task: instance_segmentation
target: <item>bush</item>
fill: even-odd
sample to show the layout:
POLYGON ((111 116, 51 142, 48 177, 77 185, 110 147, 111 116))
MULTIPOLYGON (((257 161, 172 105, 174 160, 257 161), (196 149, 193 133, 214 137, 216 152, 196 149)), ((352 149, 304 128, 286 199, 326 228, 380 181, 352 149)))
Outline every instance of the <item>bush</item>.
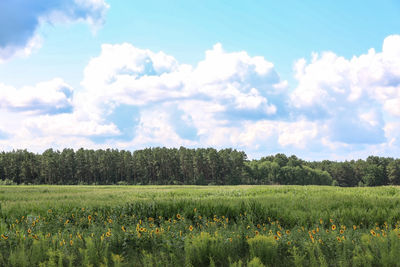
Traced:
POLYGON ((18 184, 9 179, 1 180, 0 178, 0 185, 16 185, 18 184))
POLYGON ((247 266, 250 267, 265 267, 265 266, 261 261, 259 258, 256 257, 254 258, 249 262, 247 266))
POLYGON ((278 248, 277 242, 275 241, 273 236, 258 235, 254 237, 249 239, 248 241, 250 253, 250 257, 253 258, 259 258, 263 264, 271 266, 275 266, 277 262, 278 258, 277 248, 278 248))
POLYGON ((229 266, 231 259, 235 259, 239 257, 238 253, 237 246, 241 244, 236 243, 232 243, 228 241, 223 237, 216 234, 212 235, 206 232, 201 232, 200 235, 194 236, 193 238, 189 238, 185 240, 185 246, 186 266, 209 266, 214 264, 216 266, 229 266))

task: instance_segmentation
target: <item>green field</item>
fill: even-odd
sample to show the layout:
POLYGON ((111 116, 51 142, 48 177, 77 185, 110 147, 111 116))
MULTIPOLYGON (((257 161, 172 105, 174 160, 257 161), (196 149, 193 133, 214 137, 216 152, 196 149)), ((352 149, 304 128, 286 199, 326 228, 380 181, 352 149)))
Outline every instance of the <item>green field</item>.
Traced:
POLYGON ((0 266, 200 266, 399 266, 398 255, 400 251, 400 187, 348 188, 313 186, 89 186, 0 186, 0 266))

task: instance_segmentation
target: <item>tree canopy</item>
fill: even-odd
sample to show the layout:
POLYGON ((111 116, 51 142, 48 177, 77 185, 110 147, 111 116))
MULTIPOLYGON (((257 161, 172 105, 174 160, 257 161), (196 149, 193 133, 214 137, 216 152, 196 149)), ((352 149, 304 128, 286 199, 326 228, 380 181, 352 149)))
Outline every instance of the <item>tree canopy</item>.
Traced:
POLYGON ((245 152, 229 148, 218 150, 211 148, 203 148, 191 149, 182 147, 178 148, 155 147, 132 151, 112 149, 100 150, 80 149, 75 151, 67 148, 61 151, 49 149, 40 154, 30 152, 26 150, 18 150, 0 153, 0 180, 17 184, 140 184, 144 185, 157 184, 165 185, 172 184, 221 185, 244 184, 253 184, 310 185, 369 186, 400 185, 400 159, 371 156, 364 160, 339 162, 326 160, 307 162, 293 155, 288 157, 282 153, 264 157, 258 160, 248 160, 245 152))

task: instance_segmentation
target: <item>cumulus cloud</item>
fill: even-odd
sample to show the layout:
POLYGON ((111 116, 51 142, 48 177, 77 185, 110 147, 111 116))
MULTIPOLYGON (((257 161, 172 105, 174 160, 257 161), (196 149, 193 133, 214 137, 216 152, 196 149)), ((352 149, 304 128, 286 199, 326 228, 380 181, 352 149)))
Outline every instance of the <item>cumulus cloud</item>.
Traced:
POLYGON ((27 86, 20 88, 16 88, 8 85, 0 84, 0 146, 4 149, 26 148, 39 151, 49 147, 59 148, 84 145, 88 147, 94 147, 94 143, 87 136, 118 135, 119 131, 114 124, 99 124, 95 121, 86 120, 81 118, 74 112, 75 108, 74 103, 74 89, 60 78, 57 78, 46 82, 39 83, 34 86, 27 86))
POLYGON ((384 41, 381 53, 371 49, 365 54, 348 59, 331 52, 313 53, 311 63, 301 58, 295 65, 295 78, 299 81, 294 90, 289 91, 287 82, 280 79, 272 63, 261 57, 251 57, 245 52, 226 52, 219 43, 205 53, 205 58, 194 66, 180 64, 172 56, 136 48, 130 44, 104 45, 101 54, 88 64, 82 84, 90 95, 96 95, 86 109, 101 119, 107 113, 114 113, 120 104, 139 107, 131 137, 124 145, 134 147, 140 144, 162 144, 162 133, 165 133, 165 144, 176 146, 183 144, 197 146, 230 146, 257 151, 270 151, 290 150, 295 152, 326 149, 335 153, 341 149, 347 153, 352 149, 365 151, 367 147, 389 147, 389 143, 395 144, 394 123, 399 117, 399 61, 400 36, 389 36, 384 41))
POLYGON ((84 21, 96 28, 104 22, 105 13, 110 6, 103 0, 54 0, 50 1, 42 0, 17 0, 15 1, 0 1, 0 29, 0 62, 10 58, 15 55, 26 56, 30 54, 32 50, 39 47, 41 43, 41 39, 37 36, 36 31, 38 27, 41 23, 55 23, 77 21, 84 21))
POLYGON ((261 57, 251 57, 245 52, 228 53, 224 51, 221 44, 217 44, 206 52, 205 58, 195 66, 178 63, 175 58, 162 52, 152 52, 126 43, 113 45, 107 44, 103 45, 100 55, 92 59, 84 70, 83 89, 76 92, 70 86, 60 79, 56 79, 29 87, 17 88, 5 85, 0 86, 1 111, 4 119, 0 123, 6 129, 10 129, 3 135, 14 136, 7 142, 23 144, 20 139, 36 140, 36 144, 49 145, 56 140, 61 144, 75 140, 73 146, 85 143, 88 147, 107 144, 125 148, 136 148, 150 145, 189 146, 230 146, 244 143, 238 141, 244 122, 272 118, 278 113, 281 103, 275 100, 283 97, 287 83, 281 80, 275 71, 272 63, 261 57), (228 138, 231 133, 236 133, 228 138))
POLYGON ((330 124, 330 140, 348 143, 358 143, 373 144, 384 143, 386 139, 384 129, 386 124, 399 119, 400 115, 400 35, 393 35, 386 38, 383 43, 382 52, 377 52, 372 48, 365 54, 348 59, 338 56, 332 52, 327 52, 313 55, 311 62, 307 64, 306 59, 300 59, 295 65, 295 76, 298 81, 298 85, 290 96, 292 106, 311 120, 322 120, 330 124))
POLYGON ((364 157, 371 154, 399 156, 400 133, 400 36, 389 36, 384 40, 382 51, 376 52, 373 48, 364 54, 347 59, 332 52, 314 53, 310 62, 305 59, 298 60, 294 66, 297 83, 292 89, 286 80, 280 78, 272 63, 260 56, 251 56, 246 52, 226 52, 220 43, 206 51, 204 59, 193 66, 180 63, 171 55, 138 48, 130 44, 104 44, 99 55, 91 59, 84 71, 81 90, 74 90, 60 78, 33 86, 18 89, 0 84, 0 145, 22 144, 29 148, 29 140, 34 140, 36 147, 101 147, 110 146, 127 149, 136 149, 149 146, 232 147, 245 150, 251 157, 280 152, 308 157, 342 159, 350 157, 364 157))
POLYGON ((0 83, 0 109, 4 109, 6 110, 20 112, 24 111, 32 113, 61 113, 72 109, 73 88, 68 85, 61 79, 57 78, 47 82, 40 83, 35 86, 28 86, 17 89, 11 86, 8 86, 0 83))
MULTIPOLYGON (((114 114, 120 105, 127 105, 140 107, 140 121, 135 130, 137 134, 132 141, 132 145, 151 139, 149 132, 155 132, 164 133, 170 143, 175 145, 192 144, 195 139, 199 145, 203 142, 214 146, 220 138, 210 133, 217 132, 220 127, 226 127, 220 133, 232 131, 232 121, 235 127, 239 127, 242 121, 272 118, 277 114, 282 101, 271 102, 283 97, 287 83, 281 80, 275 71, 273 64, 262 57, 251 57, 245 52, 239 52, 229 53, 224 51, 221 44, 217 44, 210 50, 206 51, 205 59, 201 61, 195 66, 180 64, 172 57, 161 52, 155 53, 151 51, 137 48, 128 43, 113 45, 107 44, 102 46, 101 54, 91 60, 85 69, 82 85, 86 90, 76 96, 76 102, 81 108, 77 112, 94 120, 103 120, 107 114, 114 114), (157 107, 157 114, 165 114, 160 117, 156 116, 153 108, 157 107), (149 124, 150 118, 159 118, 155 121, 149 124), (165 125, 161 128, 149 125, 165 125), (142 135, 146 132, 146 138, 142 135)), ((154 143, 161 143, 161 135, 154 135, 154 143)))

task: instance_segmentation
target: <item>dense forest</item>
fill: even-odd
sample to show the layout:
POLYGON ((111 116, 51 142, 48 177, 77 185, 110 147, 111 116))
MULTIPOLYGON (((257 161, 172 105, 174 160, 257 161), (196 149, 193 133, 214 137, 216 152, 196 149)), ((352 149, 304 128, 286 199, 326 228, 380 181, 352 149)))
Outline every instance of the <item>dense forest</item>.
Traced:
POLYGON ((302 160, 293 155, 289 157, 283 154, 264 157, 258 160, 248 160, 244 152, 231 149, 218 150, 211 148, 190 149, 182 147, 178 149, 162 148, 157 147, 138 150, 133 152, 115 149, 97 150, 80 149, 76 151, 72 149, 65 149, 61 151, 49 149, 40 154, 33 153, 26 150, 19 150, 0 153, 0 183, 5 184, 138 184, 144 185, 151 184, 180 184, 213 185, 258 184, 306 185, 310 184, 321 185, 360 186, 400 185, 400 159, 371 156, 364 160, 339 162, 326 160, 310 162, 302 160))

